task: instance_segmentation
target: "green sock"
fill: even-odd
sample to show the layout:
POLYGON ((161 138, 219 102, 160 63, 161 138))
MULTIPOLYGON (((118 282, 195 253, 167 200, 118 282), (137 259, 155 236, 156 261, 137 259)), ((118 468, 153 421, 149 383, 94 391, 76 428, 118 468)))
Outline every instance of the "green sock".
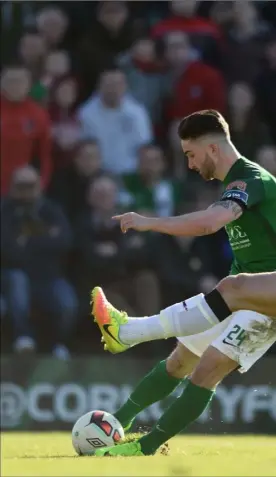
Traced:
POLYGON ((215 392, 195 385, 190 381, 188 379, 188 383, 181 396, 174 401, 161 417, 151 432, 139 439, 141 446, 142 452, 146 455, 154 454, 157 449, 165 442, 185 428, 191 423, 198 418, 209 404, 215 392))
POLYGON ((141 411, 150 405, 168 396, 179 384, 183 379, 174 378, 167 373, 166 366, 166 360, 160 362, 145 376, 132 393, 126 403, 115 413, 115 417, 120 421, 123 427, 127 427, 141 411))

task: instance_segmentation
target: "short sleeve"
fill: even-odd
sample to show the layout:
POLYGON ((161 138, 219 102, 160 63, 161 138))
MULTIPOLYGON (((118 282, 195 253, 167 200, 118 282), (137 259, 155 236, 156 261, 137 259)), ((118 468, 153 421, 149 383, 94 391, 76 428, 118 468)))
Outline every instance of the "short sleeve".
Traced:
POLYGON ((264 198, 265 194, 264 187, 261 178, 252 178, 248 179, 237 180, 232 182, 227 185, 222 195, 221 200, 232 200, 237 202, 245 208, 250 208, 256 205, 261 202, 264 198))

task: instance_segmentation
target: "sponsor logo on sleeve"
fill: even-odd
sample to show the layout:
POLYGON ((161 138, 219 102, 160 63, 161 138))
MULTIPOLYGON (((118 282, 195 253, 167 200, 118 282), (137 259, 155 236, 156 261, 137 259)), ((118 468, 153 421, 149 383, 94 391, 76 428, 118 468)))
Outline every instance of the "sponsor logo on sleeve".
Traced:
POLYGON ((223 200, 227 199, 229 200, 233 199, 234 201, 235 199, 240 201, 246 205, 248 202, 248 197, 249 197, 247 193, 243 191, 235 190, 228 190, 230 191, 225 191, 225 192, 222 197, 223 200))

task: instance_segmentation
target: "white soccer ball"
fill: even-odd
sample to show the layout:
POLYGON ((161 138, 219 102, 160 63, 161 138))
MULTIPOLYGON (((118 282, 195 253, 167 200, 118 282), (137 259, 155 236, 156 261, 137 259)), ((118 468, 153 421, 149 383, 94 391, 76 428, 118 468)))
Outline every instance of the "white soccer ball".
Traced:
POLYGON ((72 430, 72 441, 74 449, 80 455, 93 455, 96 449, 107 446, 113 446, 124 438, 124 431, 122 426, 118 420, 112 415, 105 411, 95 410, 87 413, 78 419, 72 430))

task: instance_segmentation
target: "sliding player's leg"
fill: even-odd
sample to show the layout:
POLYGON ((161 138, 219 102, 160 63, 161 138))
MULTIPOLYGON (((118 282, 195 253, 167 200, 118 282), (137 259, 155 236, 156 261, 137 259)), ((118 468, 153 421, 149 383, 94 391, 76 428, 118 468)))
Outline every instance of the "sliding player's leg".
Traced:
POLYGON ((242 373, 246 371, 259 359, 263 356, 276 340, 276 328, 274 320, 263 315, 249 311, 239 311, 233 315, 224 331, 212 343, 204 353, 187 384, 182 394, 167 410, 159 420, 151 432, 137 441, 96 451, 96 455, 123 455, 127 456, 138 455, 153 455, 159 447, 169 439, 184 429, 201 415, 211 401, 217 385, 231 372, 239 367, 242 373))
POLYGON ((150 405, 163 399, 172 393, 175 389, 185 378, 191 374, 200 358, 187 349, 184 345, 179 342, 175 349, 167 359, 158 363, 138 384, 131 394, 128 399, 115 414, 117 418, 121 423, 125 429, 129 429, 132 423, 138 414, 150 405))
POLYGON ((227 277, 218 284, 216 288, 231 310, 235 311, 243 309, 249 310, 253 310, 268 316, 276 316, 276 271, 271 273, 249 274, 242 274, 227 277))
POLYGON ((215 314, 208 304, 209 296, 201 294, 161 310, 160 314, 149 317, 137 318, 129 318, 125 312, 121 312, 114 308, 107 300, 101 288, 97 287, 92 291, 93 307, 92 312, 99 327, 102 333, 106 349, 113 353, 119 353, 138 343, 177 336, 183 336, 195 334, 209 329, 231 314, 229 309, 220 295, 216 290, 209 294, 211 298, 216 294, 215 299, 212 299, 212 306, 215 306, 215 314))

